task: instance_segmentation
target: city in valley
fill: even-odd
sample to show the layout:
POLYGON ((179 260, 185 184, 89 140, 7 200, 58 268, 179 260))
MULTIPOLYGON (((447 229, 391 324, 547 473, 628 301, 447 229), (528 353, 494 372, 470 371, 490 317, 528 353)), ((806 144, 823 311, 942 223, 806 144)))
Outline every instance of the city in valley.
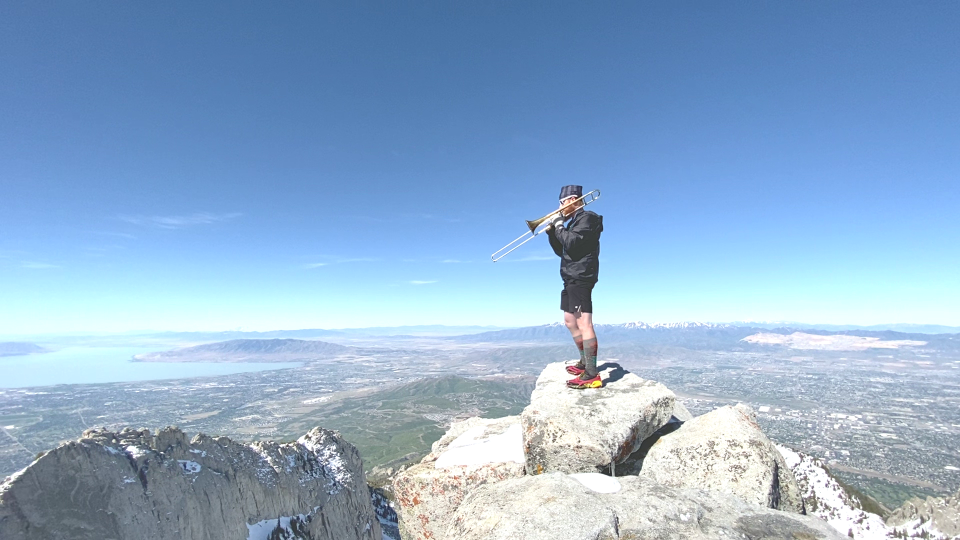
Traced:
MULTIPOLYGON (((147 344, 158 352, 129 359, 138 362, 295 362, 295 367, 214 376, 145 381, 0 388, 0 475, 8 475, 28 465, 37 456, 91 428, 158 427, 175 425, 188 432, 230 436, 242 440, 293 440, 315 426, 337 429, 360 450, 368 471, 391 467, 423 456, 454 420, 474 416, 495 417, 519 413, 528 402, 536 376, 547 362, 572 359, 574 350, 563 326, 553 325, 454 335, 380 335, 323 331, 280 333, 266 341, 260 336, 161 335, 113 338, 113 345, 147 344)), ((955 494, 960 484, 960 334, 948 334, 770 329, 706 324, 650 325, 598 325, 601 347, 600 364, 613 363, 644 378, 657 380, 673 390, 695 416, 729 403, 744 402, 757 411, 761 427, 774 441, 823 459, 837 477, 891 509, 912 496, 955 494)), ((17 353, 39 358, 59 345, 51 341, 17 353)))

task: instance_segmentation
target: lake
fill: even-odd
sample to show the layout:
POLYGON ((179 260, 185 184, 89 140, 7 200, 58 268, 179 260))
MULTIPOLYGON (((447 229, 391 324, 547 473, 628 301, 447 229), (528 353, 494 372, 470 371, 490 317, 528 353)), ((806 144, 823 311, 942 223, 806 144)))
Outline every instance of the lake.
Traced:
POLYGON ((281 363, 148 363, 131 361, 133 355, 156 351, 154 348, 104 347, 70 347, 50 353, 20 356, 0 357, 0 388, 14 388, 44 386, 63 384, 85 384, 204 377, 298 367, 303 364, 297 362, 281 363))

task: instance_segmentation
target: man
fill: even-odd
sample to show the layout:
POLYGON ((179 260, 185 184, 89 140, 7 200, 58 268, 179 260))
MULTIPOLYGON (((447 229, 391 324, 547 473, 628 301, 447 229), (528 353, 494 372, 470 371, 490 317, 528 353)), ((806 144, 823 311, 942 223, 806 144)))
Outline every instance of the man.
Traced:
POLYGON ((577 200, 582 196, 582 186, 569 185, 562 187, 560 195, 560 212, 547 229, 550 245, 561 260, 560 272, 564 285, 561 295, 561 308, 563 312, 565 325, 569 329, 580 354, 580 361, 575 365, 567 366, 567 371, 576 377, 567 382, 569 387, 579 389, 603 387, 597 368, 597 341, 592 320, 592 290, 598 280, 599 260, 599 238, 603 229, 602 217, 593 212, 584 210, 582 202, 577 200))

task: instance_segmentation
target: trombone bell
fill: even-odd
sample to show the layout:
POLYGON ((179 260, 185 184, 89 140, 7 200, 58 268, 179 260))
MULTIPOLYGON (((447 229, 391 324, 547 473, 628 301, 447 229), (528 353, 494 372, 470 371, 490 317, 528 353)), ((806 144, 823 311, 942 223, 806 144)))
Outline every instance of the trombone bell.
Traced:
MULTIPOLYGON (((526 220, 526 224, 530 231, 525 233, 496 252, 491 255, 492 262, 497 262, 505 256, 518 248, 546 230, 548 226, 542 226, 560 213, 562 209, 552 212, 536 220, 526 220)), ((597 200, 600 196, 600 190, 593 190, 571 202, 564 206, 564 208, 575 205, 585 206, 597 200)))

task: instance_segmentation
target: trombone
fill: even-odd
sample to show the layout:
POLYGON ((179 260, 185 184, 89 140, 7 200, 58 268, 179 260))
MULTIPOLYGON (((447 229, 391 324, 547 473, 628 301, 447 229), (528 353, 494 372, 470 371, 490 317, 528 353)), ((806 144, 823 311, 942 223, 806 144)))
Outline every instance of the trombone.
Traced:
POLYGON ((549 225, 557 215, 570 206, 580 204, 585 206, 600 198, 600 190, 593 190, 575 200, 568 203, 561 208, 541 218, 525 222, 530 230, 491 255, 492 262, 497 262, 505 256, 531 240, 536 236, 546 231, 549 225))

